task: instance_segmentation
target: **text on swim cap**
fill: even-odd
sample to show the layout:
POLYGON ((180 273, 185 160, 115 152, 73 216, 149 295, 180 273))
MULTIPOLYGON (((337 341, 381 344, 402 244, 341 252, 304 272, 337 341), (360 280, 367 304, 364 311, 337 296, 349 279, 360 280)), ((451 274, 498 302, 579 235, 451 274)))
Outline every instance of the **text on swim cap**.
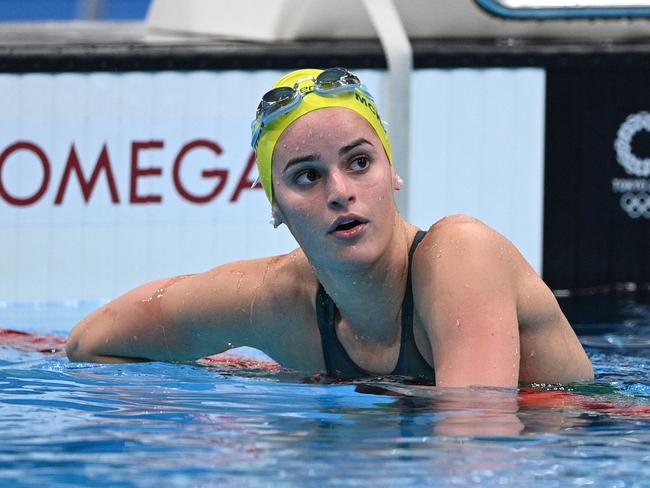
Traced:
POLYGON ((377 119, 385 133, 386 130, 376 108, 372 102, 368 100, 362 95, 355 90, 355 99, 369 109, 377 119))

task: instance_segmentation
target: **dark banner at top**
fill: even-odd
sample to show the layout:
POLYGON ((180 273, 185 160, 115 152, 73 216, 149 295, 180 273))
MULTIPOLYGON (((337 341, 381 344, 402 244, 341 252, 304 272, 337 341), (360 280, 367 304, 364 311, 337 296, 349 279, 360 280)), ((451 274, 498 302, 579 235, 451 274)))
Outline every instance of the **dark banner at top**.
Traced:
POLYGON ((650 70, 608 70, 586 69, 560 71, 548 70, 547 79, 546 155, 545 160, 545 210, 543 272, 545 279, 553 289, 583 290, 629 283, 640 285, 650 283, 650 92, 650 70))

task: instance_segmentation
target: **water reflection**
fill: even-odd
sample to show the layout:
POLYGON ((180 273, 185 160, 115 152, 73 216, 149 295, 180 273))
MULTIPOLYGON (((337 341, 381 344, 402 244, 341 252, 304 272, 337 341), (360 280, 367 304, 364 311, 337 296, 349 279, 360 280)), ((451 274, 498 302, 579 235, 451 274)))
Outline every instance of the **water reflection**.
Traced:
MULTIPOLYGON (((516 390, 481 388, 450 388, 446 389, 426 386, 395 384, 370 384, 357 386, 357 392, 378 394, 383 388, 383 394, 394 396, 398 395, 391 407, 399 417, 403 425, 413 424, 413 419, 426 412, 432 414, 428 435, 459 436, 495 436, 506 437, 519 435, 525 427, 518 417, 518 395, 516 390)), ((388 407, 384 403, 383 408, 388 407)))
POLYGON ((559 303, 576 331, 583 345, 591 350, 612 351, 621 354, 639 357, 650 357, 650 293, 646 290, 640 290, 635 293, 611 293, 607 295, 594 295, 565 297, 559 299, 559 303))
POLYGON ((45 359, 30 368, 18 363, 3 369, 7 387, 0 396, 0 404, 13 420, 5 424, 7 444, 1 451, 6 466, 29 469, 30 476, 45 475, 55 468, 63 480, 68 465, 83 466, 86 472, 106 472, 106 482, 117 484, 145 469, 148 482, 164 485, 171 472, 179 484, 210 483, 261 486, 271 478, 292 486, 356 484, 446 486, 490 483, 523 486, 550 477, 560 486, 579 475, 586 481, 618 468, 624 475, 648 471, 643 464, 650 441, 648 397, 625 393, 631 385, 613 386, 601 377, 608 367, 616 374, 639 365, 639 360, 596 356, 594 360, 602 382, 565 391, 556 387, 536 387, 520 391, 481 388, 447 389, 408 384, 388 378, 363 382, 324 384, 306 383, 303 374, 246 371, 223 373, 214 368, 160 363, 123 365, 72 365, 61 359, 45 359), (626 461, 612 468, 611 463, 623 455, 626 461))

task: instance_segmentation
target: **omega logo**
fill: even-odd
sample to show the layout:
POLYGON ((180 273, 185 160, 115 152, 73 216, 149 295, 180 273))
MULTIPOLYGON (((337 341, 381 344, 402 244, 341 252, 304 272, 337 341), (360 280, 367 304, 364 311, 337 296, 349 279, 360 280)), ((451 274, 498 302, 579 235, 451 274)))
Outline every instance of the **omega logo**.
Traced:
MULTIPOLYGON (((63 204, 66 194, 72 186, 78 186, 85 202, 89 202, 98 186, 106 185, 113 205, 125 203, 132 205, 163 204, 163 194, 153 192, 145 193, 140 187, 142 182, 149 178, 161 178, 164 174, 169 173, 176 193, 181 199, 194 204, 207 204, 213 202, 223 191, 229 177, 233 173, 232 169, 212 166, 224 150, 215 140, 195 139, 184 144, 177 153, 169 172, 168 164, 160 163, 153 166, 143 166, 141 160, 142 152, 160 150, 165 147, 165 140, 130 141, 130 157, 128 161, 128 175, 125 187, 120 190, 114 162, 111 157, 108 145, 104 144, 93 166, 83 165, 73 142, 65 161, 51 162, 44 149, 34 142, 22 140, 9 145, 0 154, 0 203, 4 201, 12 206, 25 207, 38 203, 45 195, 48 189, 53 185, 56 189, 53 205, 58 206, 63 204), (32 159, 42 168, 36 187, 31 194, 19 196, 3 176, 3 169, 17 152, 31 153, 32 159), (211 190, 198 192, 181 179, 182 169, 188 154, 197 150, 202 150, 212 157, 212 165, 200 171, 201 179, 212 183, 211 190), (53 164, 63 164, 63 173, 57 182, 51 182, 53 164)), ((230 204, 238 201, 243 191, 254 189, 261 189, 261 185, 252 179, 255 162, 255 155, 251 154, 241 173, 237 176, 237 183, 229 199, 230 204)))

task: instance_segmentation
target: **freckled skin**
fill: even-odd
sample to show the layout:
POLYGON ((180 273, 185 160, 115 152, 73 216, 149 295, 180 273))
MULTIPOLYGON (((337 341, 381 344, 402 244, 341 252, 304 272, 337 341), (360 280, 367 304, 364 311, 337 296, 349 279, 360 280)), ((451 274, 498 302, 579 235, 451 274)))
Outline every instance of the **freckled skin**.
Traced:
MULTIPOLYGON (((406 286, 408 249, 418 229, 404 220, 396 209, 393 192, 401 187, 380 142, 369 123, 353 111, 342 108, 325 108, 305 114, 286 129, 274 149, 272 170, 274 218, 288 227, 301 247, 286 255, 231 263, 183 279, 154 281, 132 290, 82 320, 71 333, 66 349, 72 361, 125 361, 141 359, 176 361, 193 360, 243 345, 260 348, 285 367, 310 372, 320 372, 325 368, 316 318, 315 293, 320 281, 341 311, 335 332, 351 358, 370 374, 386 374, 394 369, 399 353, 401 306, 406 286)), ((515 387, 520 381, 553 383, 592 380, 593 374, 590 362, 549 289, 507 239, 475 219, 462 215, 446 217, 432 225, 414 255, 412 282, 414 299, 414 337, 422 356, 435 368, 437 385, 454 387, 469 385, 515 387)))

